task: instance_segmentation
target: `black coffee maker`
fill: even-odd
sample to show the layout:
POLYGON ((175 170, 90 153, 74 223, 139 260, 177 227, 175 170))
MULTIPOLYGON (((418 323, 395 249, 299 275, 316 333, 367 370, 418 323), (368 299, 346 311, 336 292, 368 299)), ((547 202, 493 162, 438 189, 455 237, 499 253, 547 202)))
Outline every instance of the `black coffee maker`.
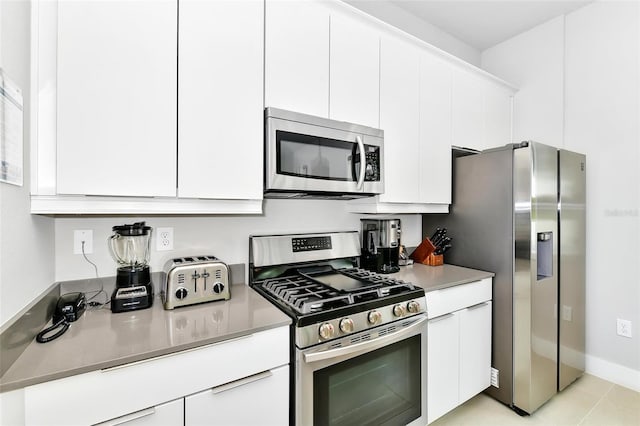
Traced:
POLYGON ((149 264, 150 251, 151 227, 145 225, 145 221, 112 227, 113 234, 109 238, 109 247, 111 254, 118 264, 116 280, 116 286, 111 298, 111 310, 115 313, 147 308, 152 305, 154 296, 149 264))
POLYGON ((361 219, 361 267, 374 272, 383 273, 391 273, 399 271, 399 265, 398 265, 400 245, 400 236, 401 232, 400 219, 361 219))

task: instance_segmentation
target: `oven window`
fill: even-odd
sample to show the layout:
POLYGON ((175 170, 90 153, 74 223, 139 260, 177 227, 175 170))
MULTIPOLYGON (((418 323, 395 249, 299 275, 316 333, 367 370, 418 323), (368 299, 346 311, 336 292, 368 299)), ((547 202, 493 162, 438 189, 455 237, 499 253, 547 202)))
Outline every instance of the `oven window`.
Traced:
POLYGON ((420 344, 422 336, 418 335, 399 342, 314 372, 314 425, 404 425, 421 416, 421 355, 420 344))
POLYGON ((352 159, 355 159, 355 164, 359 166, 359 157, 356 143, 299 134, 285 131, 276 131, 276 149, 277 153, 276 166, 278 174, 342 181, 356 181, 359 167, 355 167, 352 159))

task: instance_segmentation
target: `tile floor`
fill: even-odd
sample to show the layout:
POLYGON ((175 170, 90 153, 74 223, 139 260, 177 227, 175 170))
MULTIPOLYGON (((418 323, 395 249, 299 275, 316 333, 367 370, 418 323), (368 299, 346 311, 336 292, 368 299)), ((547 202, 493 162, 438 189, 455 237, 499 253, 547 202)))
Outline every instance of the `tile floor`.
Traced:
POLYGON ((435 421, 430 426, 471 425, 475 426, 488 425, 500 426, 505 425, 531 425, 540 426, 544 425, 561 426, 593 425, 602 426, 640 426, 640 393, 614 384, 591 375, 585 374, 562 392, 555 396, 530 416, 521 417, 509 408, 484 394, 479 395, 435 421))

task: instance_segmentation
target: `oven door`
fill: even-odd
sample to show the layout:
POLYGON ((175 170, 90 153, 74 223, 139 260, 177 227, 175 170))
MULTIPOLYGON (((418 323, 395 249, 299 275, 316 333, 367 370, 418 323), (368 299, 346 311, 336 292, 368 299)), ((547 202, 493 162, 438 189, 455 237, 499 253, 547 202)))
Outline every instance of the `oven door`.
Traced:
POLYGON ((265 189, 266 193, 281 192, 330 193, 364 195, 378 194, 384 191, 382 171, 382 138, 351 131, 342 130, 313 124, 269 117, 267 120, 265 144, 265 189))
POLYGON ((295 375, 296 425, 388 425, 427 424, 427 412, 426 378, 427 370, 427 316, 419 315, 316 347, 296 351, 296 370, 295 375))

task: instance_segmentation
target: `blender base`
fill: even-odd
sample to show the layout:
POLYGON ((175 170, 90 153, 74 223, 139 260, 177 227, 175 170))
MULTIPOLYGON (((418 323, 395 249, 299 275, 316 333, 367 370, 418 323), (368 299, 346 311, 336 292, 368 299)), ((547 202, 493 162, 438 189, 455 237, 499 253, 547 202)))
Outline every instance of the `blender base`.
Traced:
POLYGON ((152 306, 154 297, 152 283, 142 285, 116 288, 112 294, 110 306, 112 313, 117 313, 145 309, 152 306))

